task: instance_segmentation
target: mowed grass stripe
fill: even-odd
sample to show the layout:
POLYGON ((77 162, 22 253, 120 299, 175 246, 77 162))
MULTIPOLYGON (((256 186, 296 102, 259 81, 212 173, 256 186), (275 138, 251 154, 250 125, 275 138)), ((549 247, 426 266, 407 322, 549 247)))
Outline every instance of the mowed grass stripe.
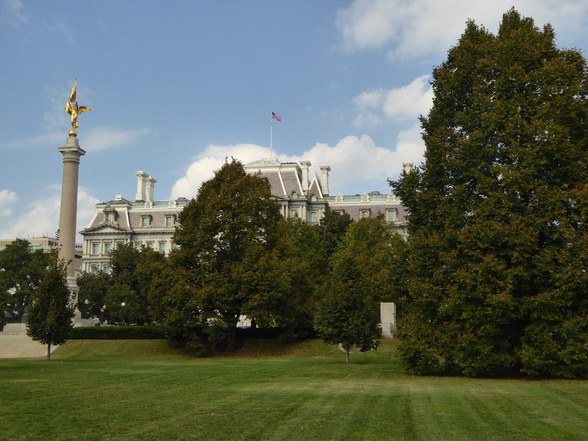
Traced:
POLYGON ((342 363, 344 354, 316 341, 298 342, 290 351, 283 345, 273 347, 269 341, 226 356, 201 359, 190 358, 168 347, 164 341, 134 341, 86 342, 74 341, 57 350, 51 363, 43 360, 0 360, 0 439, 87 440, 163 440, 187 439, 210 440, 302 440, 317 439, 376 440, 583 440, 588 430, 587 415, 588 385, 581 381, 489 380, 458 378, 413 377, 400 373, 393 342, 385 341, 379 350, 368 354, 353 354, 350 366, 342 363))

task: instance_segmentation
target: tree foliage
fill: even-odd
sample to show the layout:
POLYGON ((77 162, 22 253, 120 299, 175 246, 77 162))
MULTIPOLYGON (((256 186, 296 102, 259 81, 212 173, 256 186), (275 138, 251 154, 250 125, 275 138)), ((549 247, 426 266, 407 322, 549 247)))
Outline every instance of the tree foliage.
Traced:
POLYGON ((399 322, 402 356, 409 370, 416 373, 460 372, 469 375, 496 375, 506 371, 569 377, 588 375, 588 299, 587 249, 588 183, 587 63, 577 50, 556 49, 554 30, 548 25, 541 30, 513 9, 504 15, 496 36, 470 21, 457 45, 448 52, 447 60, 433 71, 434 104, 428 116, 421 119, 426 150, 424 165, 391 184, 409 211, 410 252, 407 302, 399 322))
POLYGON ((327 211, 321 219, 318 228, 318 233, 321 244, 327 257, 332 256, 336 251, 349 227, 353 222, 353 221, 349 214, 332 211, 327 211))
MULTIPOLYGON (((304 285, 302 281, 304 276, 291 241, 282 236, 284 226, 277 202, 272 199, 268 183, 258 176, 248 175, 237 160, 225 163, 212 179, 202 184, 196 199, 192 200, 180 214, 180 226, 176 231, 174 239, 179 248, 172 256, 173 265, 179 267, 186 280, 183 286, 174 285, 174 291, 181 304, 180 309, 188 322, 199 320, 201 324, 219 323, 228 331, 227 348, 231 350, 234 345, 235 330, 240 317, 246 314, 248 318, 273 326, 296 327, 296 320, 299 316, 297 290, 304 285)), ((178 318, 176 310, 169 314, 176 322, 178 318)))
POLYGON ((377 348, 377 338, 381 335, 379 302, 390 301, 394 287, 391 283, 391 275, 394 270, 390 264, 394 249, 391 245, 394 235, 389 225, 383 220, 372 218, 366 218, 350 225, 337 251, 331 259, 332 270, 328 273, 322 291, 322 298, 318 305, 315 321, 315 328, 320 336, 326 343, 341 344, 346 353, 346 362, 349 362, 349 351, 355 346, 363 351, 377 348))
POLYGON ((71 296, 67 282, 65 265, 57 260, 57 252, 51 252, 48 268, 39 285, 32 297, 32 303, 28 311, 27 333, 32 339, 47 345, 47 359, 50 360, 51 345, 57 345, 65 343, 69 337, 73 327, 74 309, 71 303, 71 296))
POLYGON ((0 329, 4 327, 6 323, 6 314, 8 309, 9 299, 8 290, 6 284, 5 278, 3 272, 0 272, 0 329))
POLYGON ((100 316, 103 319, 105 300, 108 289, 112 282, 112 278, 109 274, 103 273, 82 273, 77 279, 77 285, 79 289, 78 298, 78 308, 83 318, 88 318, 94 315, 100 316))
POLYGON ((47 255, 41 250, 32 250, 28 241, 23 239, 17 239, 0 251, 0 271, 2 271, 4 282, 2 287, 4 296, 8 298, 6 310, 16 321, 22 322, 27 309, 31 303, 32 297, 46 271, 47 263, 47 255))

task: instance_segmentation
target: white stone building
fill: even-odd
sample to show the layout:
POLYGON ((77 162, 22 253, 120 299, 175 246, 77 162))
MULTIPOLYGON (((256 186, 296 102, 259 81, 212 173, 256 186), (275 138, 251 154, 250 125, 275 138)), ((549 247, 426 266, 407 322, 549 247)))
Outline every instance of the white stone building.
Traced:
MULTIPOLYGON (((138 247, 144 245, 166 254, 173 248, 172 239, 180 212, 189 201, 186 197, 168 201, 154 201, 154 185, 157 181, 141 170, 137 174, 137 191, 134 203, 118 194, 114 200, 97 204, 95 214, 88 227, 81 231, 84 240, 83 247, 82 270, 88 272, 109 271, 109 254, 118 244, 131 243, 138 247)), ((321 176, 309 176, 311 163, 307 161, 281 163, 275 159, 264 159, 244 164, 245 171, 267 179, 273 196, 279 202, 281 213, 284 217, 297 217, 311 224, 318 224, 326 211, 335 211, 349 214, 354 221, 366 217, 383 216, 388 221, 393 223, 398 233, 405 236, 406 232, 405 209, 393 193, 383 194, 376 192, 352 195, 329 195, 329 177, 330 167, 326 165, 320 166, 321 176)), ((412 168, 412 163, 404 163, 405 170, 412 168)))

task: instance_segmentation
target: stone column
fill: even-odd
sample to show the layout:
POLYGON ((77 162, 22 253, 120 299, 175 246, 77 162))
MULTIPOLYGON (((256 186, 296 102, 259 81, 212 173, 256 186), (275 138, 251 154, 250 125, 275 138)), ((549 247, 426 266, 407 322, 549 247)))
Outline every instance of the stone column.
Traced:
POLYGON ((78 191, 78 177, 80 157, 86 153, 79 145, 76 132, 72 130, 69 135, 64 146, 57 149, 63 156, 63 169, 60 212, 59 227, 59 259, 63 260, 67 265, 67 282, 75 302, 76 310, 76 315, 79 316, 79 312, 77 309, 77 297, 78 289, 76 281, 74 264, 75 256, 75 247, 78 191))

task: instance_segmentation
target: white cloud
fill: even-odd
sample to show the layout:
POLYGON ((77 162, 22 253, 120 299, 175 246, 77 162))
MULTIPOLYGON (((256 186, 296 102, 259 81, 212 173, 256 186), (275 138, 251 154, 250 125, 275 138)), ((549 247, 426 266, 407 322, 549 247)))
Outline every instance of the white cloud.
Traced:
POLYGON ((107 149, 127 145, 134 142, 140 137, 150 135, 153 131, 147 127, 136 129, 123 130, 110 127, 95 127, 84 132, 84 148, 93 151, 107 149))
MULTIPOLYGON (((144 128, 124 130, 108 127, 95 127, 83 132, 83 143, 82 148, 88 151, 95 151, 124 146, 134 142, 139 138, 151 134, 152 130, 148 128, 144 128)), ((39 135, 7 142, 0 143, 0 148, 9 149, 53 146, 57 147, 64 144, 67 138, 67 130, 52 130, 39 135)))
MULTIPOLYGON (((6 239, 15 238, 24 238, 44 236, 55 236, 59 223, 60 199, 61 198, 59 186, 52 187, 52 195, 46 198, 37 200, 31 203, 26 207, 25 211, 15 216, 9 216, 0 220, 0 238, 6 239)), ((84 189, 80 188, 78 192, 78 206, 77 229, 79 231, 87 226, 95 212, 95 205, 100 201, 92 196, 84 189)), ((81 236, 78 234, 76 241, 81 241, 81 236)))
POLYGON ((358 114, 354 121, 354 125, 359 128, 364 128, 375 127, 383 123, 383 117, 389 120, 396 121, 405 121, 416 120, 418 116, 427 114, 432 105, 433 96, 433 92, 428 82, 429 76, 425 74, 410 83, 409 85, 393 89, 380 89, 364 92, 353 99, 355 110, 358 114))
POLYGON ((316 175, 320 176, 319 165, 328 164, 331 168, 329 179, 329 190, 332 195, 339 193, 346 194, 353 194, 367 192, 374 190, 383 191, 388 190, 387 178, 394 178, 402 171, 402 162, 411 161, 417 164, 421 162, 424 149, 422 141, 413 139, 414 131, 409 132, 402 132, 395 149, 380 146, 376 145, 370 136, 348 136, 342 139, 334 147, 320 142, 299 156, 278 156, 283 161, 297 161, 306 159, 311 161, 316 175))
POLYGON ((573 36, 586 33, 585 23, 588 18, 588 3, 584 0, 496 0, 492 2, 465 0, 410 0, 355 0, 350 7, 338 11, 336 24, 341 33, 344 49, 351 50, 389 48, 389 56, 395 60, 416 59, 429 54, 444 54, 454 44, 465 29, 465 23, 469 18, 495 33, 503 14, 513 6, 524 16, 532 17, 539 28, 550 22, 554 27, 560 40, 571 40, 573 36))
POLYGON ((6 23, 13 27, 18 27, 22 24, 27 22, 27 17, 23 14, 24 4, 22 0, 3 0, 0 2, 1 14, 0 19, 0 23, 6 23))
POLYGON ((269 148, 264 147, 252 144, 239 144, 231 146, 225 146, 211 145, 206 148, 204 152, 197 156, 197 160, 190 165, 185 172, 185 176, 176 181, 173 186, 170 198, 174 199, 181 196, 191 198, 195 196, 201 184, 214 176, 214 171, 220 168, 226 159, 233 157, 245 163, 258 159, 271 156, 269 148))
POLYGON ((7 217, 11 215, 13 211, 13 204, 17 203, 18 198, 17 194, 9 190, 0 190, 0 218, 7 217))
MULTIPOLYGON (((293 156, 277 154, 278 159, 282 162, 293 162, 308 159, 312 164, 312 175, 320 176, 319 166, 325 164, 331 166, 329 185, 330 193, 356 194, 374 190, 385 191, 389 188, 386 181, 388 177, 393 178, 401 172, 403 161, 411 161, 418 165, 422 160, 424 147, 419 135, 418 124, 409 130, 401 132, 395 150, 375 145, 373 139, 366 135, 360 136, 347 136, 333 146, 322 143, 318 143, 300 155, 293 156)), ((221 167, 226 158, 234 157, 245 164, 254 160, 269 156, 269 148, 248 144, 239 144, 232 146, 209 146, 188 168, 185 175, 173 185, 171 198, 182 196, 191 198, 195 196, 202 182, 213 177, 215 170, 221 167)))

